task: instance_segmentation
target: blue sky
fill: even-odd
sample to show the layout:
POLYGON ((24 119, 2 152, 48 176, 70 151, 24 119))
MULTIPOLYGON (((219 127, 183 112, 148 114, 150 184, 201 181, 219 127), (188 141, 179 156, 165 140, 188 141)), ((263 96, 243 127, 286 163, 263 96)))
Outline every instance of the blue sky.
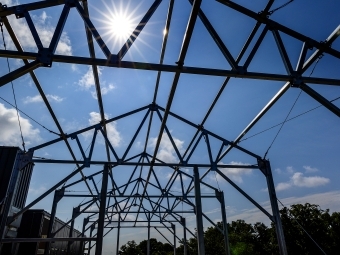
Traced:
MULTIPOLYGON (((340 192, 337 180, 340 176, 340 135, 339 131, 340 119, 323 106, 286 123, 266 156, 271 162, 278 198, 286 205, 306 202, 319 204, 323 209, 328 208, 332 211, 340 211, 340 192)), ((70 133, 99 122, 100 118, 91 68, 87 66, 53 63, 52 68, 38 68, 36 74, 51 105, 65 133, 70 133)), ((280 82, 232 78, 205 124, 205 128, 231 141, 235 139, 248 124, 284 84, 280 82)), ((99 74, 106 117, 111 118, 151 103, 157 74, 151 71, 99 67, 99 74)), ((324 41, 340 23, 339 14, 340 2, 316 0, 312 2, 297 0, 272 15, 272 19, 317 41, 324 41)), ((188 74, 181 74, 171 110, 196 124, 200 124, 225 78, 188 74)), ((256 22, 244 16, 215 1, 207 0, 202 2, 202 9, 235 59, 256 22)), ((123 13, 131 13, 132 27, 136 25, 153 1, 147 0, 115 1, 115 5, 110 1, 88 1, 91 19, 111 51, 117 53, 125 40, 116 38, 110 28, 110 13, 121 9, 123 13)), ((163 1, 123 60, 130 61, 158 63, 168 5, 168 1, 163 1)), ((185 66, 224 69, 229 71, 230 67, 198 18, 185 61, 185 66)), ((18 108, 52 131, 57 129, 29 75, 13 81, 17 100, 18 108)), ((233 220, 242 218, 251 223, 258 221, 268 222, 264 215, 260 215, 250 203, 220 178, 209 173, 205 181, 224 190, 228 219, 233 220)), ((89 56, 83 23, 76 10, 72 8, 57 50, 58 55, 89 56)), ((176 1, 164 60, 165 64, 176 65, 191 7, 187 1, 176 1)), ((285 70, 273 37, 269 31, 247 71, 265 73, 286 74, 285 70)), ((258 202, 269 208, 265 179, 259 171, 246 169, 222 170, 258 202)), ((72 170, 73 166, 36 164, 31 183, 28 202, 38 196, 72 170)), ((249 137, 283 121, 300 93, 299 89, 291 88, 245 137, 249 137)), ((121 155, 145 113, 143 112, 115 122, 108 125, 109 139, 121 155)), ((0 100, 0 145, 21 145, 14 107, 0 100)), ((43 43, 47 48, 61 11, 61 6, 30 12, 43 43)), ((27 149, 57 137, 21 114, 21 122, 27 149)), ((239 145, 263 157, 280 126, 243 141, 239 145)), ((168 126, 180 151, 185 151, 195 130, 169 116, 168 126)), ((340 79, 339 60, 325 53, 315 68, 312 77, 340 79)), ((37 51, 24 20, 10 17, 10 21, 24 49, 33 52, 37 51)), ((59 143, 35 152, 35 156, 54 159, 71 159, 64 143, 59 143)), ((165 108, 174 73, 162 73, 157 101, 161 107, 165 108)), ((318 106, 318 102, 302 92, 289 116, 293 117, 318 106)), ((294 68, 298 59, 302 43, 281 33, 284 43, 294 68)), ((221 161, 226 164, 256 164, 255 160, 234 149, 221 161)), ((340 95, 340 87, 323 85, 310 86, 330 101, 340 95)), ((179 160, 165 135, 158 156, 172 162, 179 160)), ((215 221, 221 218, 217 202, 204 200, 203 210, 215 221)), ((65 220, 71 216, 70 207, 80 202, 67 200, 59 204, 58 217, 65 220)), ((267 1, 248 1, 234 1, 258 13, 265 7, 267 1)), ((152 153, 159 130, 160 121, 155 121, 151 129, 148 151, 152 153)), ((132 154, 142 151, 146 130, 144 126, 133 147, 132 154)), ((13 104, 11 85, 0 86, 0 96, 13 104)), ((127 167, 117 174, 117 182, 124 183, 132 169, 127 167)), ((131 236, 124 229, 121 244, 132 239, 142 241, 145 235, 131 236)), ((209 160, 205 149, 200 147, 192 160, 209 160)), ((95 149, 94 157, 103 158, 104 143, 99 141, 95 149)), ((35 207, 50 211, 51 195, 35 207)), ((167 181, 169 170, 155 169, 163 184, 167 181)), ((6 59, 0 58, 0 76, 8 73, 6 59)), ((86 148, 91 140, 89 133, 79 137, 86 148)), ((23 64, 17 60, 10 60, 10 66, 13 71, 23 64)), ((105 58, 99 47, 95 45, 97 58, 105 58)), ((14 49, 9 37, 5 31, 6 43, 10 49, 14 49)), ((331 44, 333 49, 340 50, 340 39, 331 44)), ((107 255, 116 250, 105 242, 107 255)), ((280 7, 285 1, 277 0, 272 8, 280 7)), ((18 3, 11 0, 1 1, 9 6, 18 3)), ((193 219, 187 223, 192 230, 196 225, 193 219)), ((83 172, 87 175, 98 168, 94 167, 83 172)), ((313 64, 305 73, 307 77, 312 72, 313 64)), ((217 151, 219 147, 216 141, 210 141, 217 151)), ((340 108, 340 99, 333 103, 340 108)), ((307 51, 309 57, 315 49, 307 51)), ((77 187, 84 192, 86 187, 77 187)), ((20 4, 31 2, 20 0, 20 4)), ((80 153, 76 152, 76 157, 81 158, 80 153)))

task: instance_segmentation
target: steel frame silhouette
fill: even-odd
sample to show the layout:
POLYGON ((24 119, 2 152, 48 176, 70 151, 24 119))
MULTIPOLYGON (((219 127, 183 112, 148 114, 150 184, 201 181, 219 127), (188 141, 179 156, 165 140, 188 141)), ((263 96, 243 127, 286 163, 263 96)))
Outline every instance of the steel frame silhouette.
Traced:
MULTIPOLYGON (((124 57, 162 1, 155 0, 149 8, 132 34, 116 55, 111 52, 91 21, 87 0, 48 0, 9 7, 0 4, 0 21, 5 27, 17 50, 0 50, 0 57, 5 58, 22 59, 25 65, 0 78, 0 87, 26 74, 30 75, 58 129, 59 138, 32 148, 26 153, 35 164, 47 164, 53 163, 75 165, 78 168, 56 184, 13 217, 7 220, 8 224, 48 195, 54 192, 54 198, 48 237, 44 239, 3 239, 4 225, 0 225, 1 243, 38 241, 49 243, 53 241, 69 241, 68 252, 73 242, 80 239, 89 251, 95 246, 95 255, 101 254, 104 236, 117 227, 117 255, 119 248, 120 229, 127 227, 146 227, 148 231, 148 255, 150 251, 150 228, 155 228, 174 248, 175 255, 176 239, 184 243, 184 253, 187 254, 186 239, 186 232, 197 238, 199 254, 205 254, 203 235, 203 219, 207 220, 225 236, 225 254, 230 254, 229 249, 225 205, 223 192, 203 180, 209 172, 215 172, 237 190, 267 216, 275 224, 280 253, 282 255, 287 253, 271 169, 269 161, 238 145, 241 140, 278 100, 291 88, 299 88, 340 118, 340 109, 306 84, 315 84, 340 85, 340 79, 319 78, 304 76, 305 71, 323 54, 328 54, 340 59, 340 52, 331 47, 332 42, 340 35, 340 26, 323 42, 318 42, 270 19, 270 9, 275 0, 269 0, 262 12, 256 13, 231 1, 225 0, 216 0, 221 4, 221 8, 230 8, 257 21, 236 60, 232 55, 206 16, 201 8, 201 0, 189 0, 192 6, 178 59, 175 65, 164 65, 163 61, 167 43, 168 33, 164 34, 159 63, 148 63, 124 61, 124 57), (35 69, 45 67, 50 68, 54 62, 88 65, 92 66, 101 120, 100 123, 70 134, 65 134, 34 72, 35 69), (231 78, 239 78, 281 81, 286 83, 269 102, 237 137, 234 141, 230 141, 204 128, 205 123, 231 78), (153 103, 119 116, 106 120, 103 105, 98 70, 100 66, 131 69, 149 70, 157 72, 153 103), (194 74, 226 77, 210 107, 199 125, 195 124, 170 111, 179 79, 181 74, 194 74), (231 70, 191 67, 183 65, 197 18, 200 19, 230 66, 231 70), (57 46, 71 8, 76 9, 84 22, 90 57, 64 56, 55 54, 57 46), (259 169, 266 178, 272 210, 271 214, 220 170, 224 168, 244 168, 259 169), (70 223, 73 230, 75 219, 86 213, 82 229, 83 237, 53 238, 59 230, 52 230, 59 200, 69 197, 83 197, 85 202, 73 208, 72 217, 65 225, 70 223), (272 33, 287 73, 283 75, 279 74, 249 72, 248 69, 265 36, 272 33), (127 147, 123 155, 118 155, 107 135, 107 124, 133 115, 139 113, 144 113, 144 117, 127 147), (29 12, 59 5, 64 6, 48 49, 44 47, 29 12), (11 15, 25 19, 38 49, 37 53, 24 51, 7 17, 11 15), (167 125, 168 117, 174 118, 196 130, 185 152, 180 152, 167 125), (33 152, 56 143, 65 143, 73 160, 58 160, 34 159, 33 152), (221 206, 223 229, 219 228, 209 217, 202 212, 202 198, 217 199, 221 206), (174 76, 167 103, 164 108, 157 104, 157 95, 161 72, 171 72, 174 76), (301 41, 302 45, 300 57, 294 69, 287 53, 285 45, 281 38, 282 33, 301 41), (220 162, 233 148, 254 158, 254 164, 245 166, 227 165, 220 162), (163 135, 168 137, 178 157, 178 162, 164 162, 157 157, 163 135), (131 148, 144 124, 148 127, 143 150, 138 154, 128 157, 131 148), (162 125, 160 125, 154 153, 150 155, 146 150, 150 137, 150 127, 157 117, 162 125), (96 160, 91 157, 99 135, 105 142, 107 160, 96 160), (114 172, 123 167, 134 167, 129 179, 124 185, 118 186, 114 172), (166 186, 161 186, 154 167, 167 167, 173 171, 166 186), (208 162, 192 162, 191 157, 200 143, 205 143, 208 162), (192 214, 196 213, 197 235, 186 227, 186 221, 182 214, 192 214), (88 154, 77 136, 86 132, 93 132, 92 140, 88 154), (87 186, 89 194, 69 194, 66 189, 83 182, 87 186), (213 157, 210 139, 216 139, 220 144, 218 155, 213 157), (82 171, 94 165, 100 165, 102 169, 86 176, 82 171), (170 190, 178 178, 181 186, 181 195, 176 195, 170 190), (94 43, 99 45, 106 58, 100 59, 96 57, 94 43), (165 228, 174 236, 173 241, 168 240, 158 229, 165 228), (70 143, 75 143, 83 159, 77 159, 70 143), (200 186, 204 186, 212 191, 214 195, 201 195, 200 186), (180 239, 176 233, 176 226, 183 226, 184 240, 180 239), (313 48, 317 50, 306 60, 307 51, 313 48), (66 185, 65 182, 78 175, 78 180, 66 185), (102 176, 101 185, 97 184, 93 179, 102 176), (183 203, 191 210, 184 210, 179 207, 183 203), (189 186, 185 187, 184 178, 190 179, 189 186), (137 220, 139 215, 145 216, 146 221, 137 220), (135 220, 129 220, 127 215, 136 215, 135 220), (183 168, 193 170, 193 175, 187 173, 183 168), (199 168, 209 169, 200 175, 199 168), (150 188, 157 190, 158 194, 151 194, 150 188), (244 64, 239 66, 240 60, 244 60, 244 64), (196 199, 194 204, 189 198, 196 199), (146 172, 146 178, 141 175, 146 172), (246 57, 247 49, 250 53, 246 57), (254 40, 254 45, 249 47, 254 40), (255 40, 257 33, 259 37, 255 40)), ((164 30, 169 32, 174 4, 174 0, 169 0, 168 10, 164 30)), ((48 245, 44 254, 49 254, 48 245)))

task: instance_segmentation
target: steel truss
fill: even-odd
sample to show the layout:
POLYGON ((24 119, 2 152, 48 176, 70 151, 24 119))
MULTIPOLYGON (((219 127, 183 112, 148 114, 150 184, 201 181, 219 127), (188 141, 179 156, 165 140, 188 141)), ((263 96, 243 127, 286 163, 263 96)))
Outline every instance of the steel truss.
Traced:
MULTIPOLYGON (((54 194, 48 237, 44 239, 3 239, 4 226, 1 226, 1 243, 38 241, 42 242, 69 241, 68 250, 73 241, 81 240, 88 251, 94 248, 97 255, 102 253, 103 238, 116 228, 117 232, 117 255, 121 229, 142 227, 148 229, 148 255, 150 251, 150 229, 156 229, 174 248, 174 255, 177 241, 182 242, 187 255, 186 241, 188 233, 197 238, 199 254, 205 254, 203 234, 203 219, 207 220, 225 236, 225 253, 230 254, 228 240, 224 193, 204 180, 213 171, 226 181, 267 216, 275 224, 280 253, 282 255, 287 253, 271 169, 269 161, 239 145, 240 141, 279 99, 291 88, 299 88, 340 118, 340 109, 306 84, 332 85, 339 86, 340 80, 336 79, 309 77, 303 74, 324 53, 340 59, 340 52, 330 46, 340 34, 340 26, 323 42, 319 42, 280 24, 270 19, 270 10, 275 0, 270 0, 261 13, 256 13, 231 1, 225 0, 216 0, 221 4, 221 8, 230 8, 244 15, 254 19, 256 23, 237 58, 234 58, 201 8, 201 0, 189 0, 192 7, 176 66, 163 64, 168 36, 166 32, 164 36, 159 63, 148 63, 125 61, 123 59, 162 1, 155 0, 149 8, 128 40, 116 54, 112 53, 91 20, 87 0, 47 0, 10 7, 0 4, 0 17, 17 50, 0 50, 0 57, 5 58, 21 59, 25 65, 0 77, 0 87, 26 74, 30 75, 58 129, 60 137, 51 141, 29 149, 30 161, 36 164, 76 164, 76 169, 15 215, 7 220, 8 224, 50 194, 54 194), (100 123, 66 135, 52 108, 34 71, 39 68, 51 68, 53 63, 57 62, 92 66, 101 119, 100 123), (286 83, 269 102, 237 137, 234 141, 230 141, 204 128, 205 123, 231 78, 239 78, 281 81, 286 83), (150 104, 122 115, 106 120, 105 117, 98 71, 98 66, 156 71, 158 75, 156 82, 153 100, 150 104), (190 74, 226 77, 210 107, 200 124, 195 124, 170 110, 179 80, 181 74, 190 74), (184 65, 187 52, 197 18, 199 18, 231 67, 230 70, 192 67, 184 65), (56 55, 56 49, 69 13, 71 9, 76 9, 84 22, 90 57, 68 56, 56 55), (220 170, 224 168, 247 168, 260 170, 266 179, 272 210, 271 214, 220 170), (273 36, 287 73, 281 74, 250 72, 249 67, 264 38, 271 32, 273 36), (76 218, 83 217, 82 235, 75 237, 53 238, 62 228, 53 231, 53 221, 56 216, 58 203, 64 198, 84 198, 83 202, 73 208, 72 217, 64 226, 70 225, 73 230, 76 218), (123 154, 119 155, 107 136, 107 124, 143 112, 144 116, 123 154), (44 48, 29 12, 62 5, 63 9, 49 46, 44 48), (25 19, 37 46, 38 52, 28 52, 23 49, 7 17, 11 15, 25 19), (196 130, 185 152, 180 151, 176 144, 168 126, 168 118, 172 118, 196 130), (65 143, 72 158, 68 160, 57 160, 37 159, 32 157, 34 152, 57 143, 65 143), (158 88, 162 72, 171 72, 174 76, 167 103, 164 108, 156 103, 158 88), (223 229, 219 228, 202 210, 202 199, 216 199, 220 203, 223 229), (300 57, 294 69, 280 34, 294 38, 301 42, 302 46, 300 57), (246 154, 253 158, 255 164, 239 166, 222 164, 222 159, 233 149, 246 154), (164 162, 158 156, 163 135, 168 137, 178 158, 178 162, 164 162), (150 137, 150 129, 156 118, 161 122, 153 155, 146 150, 150 137), (143 126, 147 126, 147 133, 143 150, 138 154, 130 156, 130 152, 143 126), (106 160, 97 160, 92 156, 99 137, 105 141, 106 160), (210 161, 194 162, 191 157, 203 142, 210 161), (170 169, 172 173, 166 185, 161 185, 155 168, 159 167, 170 169), (129 179, 125 184, 118 186, 117 181, 119 170, 132 169, 129 179), (88 153, 78 137, 86 132, 92 132, 92 141, 88 153), (197 233, 193 233, 186 225, 186 219, 183 215, 196 215, 197 233), (71 194, 68 189, 82 183, 87 186, 88 194, 71 194), (212 154, 211 140, 219 142, 220 146, 217 156, 212 154), (99 45, 106 59, 96 58, 94 43, 99 45), (174 194, 171 190, 176 180, 180 182, 181 190, 180 194, 174 194), (84 175, 84 170, 96 165, 101 168, 88 175, 84 175), (169 240, 159 228, 166 228, 173 236, 173 240, 169 240), (202 186, 214 193, 209 195, 201 194, 202 186), (177 227, 183 228, 183 239, 179 238, 177 227), (307 51, 313 48, 317 50, 307 59, 307 51), (76 159, 76 153, 81 153, 83 160, 76 159), (101 184, 95 182, 95 178, 101 178, 101 184), (244 60, 244 64, 239 66, 240 60, 244 60), (188 173, 187 169, 192 170, 193 174, 188 173), (134 215, 133 221, 128 215, 134 215), (140 220, 141 215, 147 220, 140 220)), ((168 10, 164 30, 169 32, 174 4, 174 0, 169 0, 168 10)), ((48 245, 45 254, 49 254, 48 245)))

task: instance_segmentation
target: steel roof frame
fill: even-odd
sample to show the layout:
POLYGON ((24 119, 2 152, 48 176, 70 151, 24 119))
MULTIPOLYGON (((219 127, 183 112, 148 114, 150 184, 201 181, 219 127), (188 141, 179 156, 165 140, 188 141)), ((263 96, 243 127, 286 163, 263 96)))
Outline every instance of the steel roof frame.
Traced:
MULTIPOLYGON (((276 227, 278 242, 281 255, 287 254, 270 165, 269 161, 238 145, 241 140, 281 97, 291 88, 299 88, 340 118, 340 109, 306 84, 315 84, 340 86, 340 79, 319 78, 303 76, 304 72, 323 54, 328 54, 340 59, 340 52, 331 47, 332 42, 340 35, 340 26, 323 42, 319 42, 280 24, 270 19, 270 9, 275 0, 269 0, 263 11, 256 13, 229 0, 217 0, 221 4, 256 20, 254 27, 237 58, 233 57, 206 16, 201 8, 201 0, 189 0, 192 6, 191 12, 176 65, 164 65, 163 61, 169 33, 164 34, 159 63, 147 63, 124 61, 123 58, 139 35, 162 1, 155 0, 147 11, 134 31, 118 53, 112 54, 92 22, 89 13, 87 0, 47 0, 33 3, 9 7, 0 4, 0 22, 4 24, 17 50, 0 50, 0 57, 22 59, 25 65, 0 78, 0 87, 26 74, 30 74, 59 132, 59 138, 28 150, 31 156, 34 151, 59 142, 65 142, 73 160, 55 160, 31 159, 35 163, 47 163, 76 164, 77 169, 71 173, 6 222, 9 223, 49 194, 55 192, 48 238, 43 240, 23 239, 4 239, 1 234, 1 242, 56 241, 69 241, 69 249, 72 241, 79 240, 90 249, 95 246, 97 255, 101 254, 103 241, 103 237, 117 227, 117 255, 118 250, 120 227, 148 227, 148 237, 150 241, 150 228, 156 229, 167 241, 171 243, 157 228, 163 227, 169 230, 174 236, 172 244, 175 251, 177 237, 174 223, 183 226, 185 254, 186 254, 186 231, 197 237, 186 226, 185 220, 180 213, 196 213, 198 248, 199 254, 205 254, 203 235, 203 217, 225 235, 225 253, 230 254, 226 224, 226 216, 223 192, 203 181, 209 172, 216 172, 273 221, 276 227), (65 134, 34 72, 38 68, 45 67, 50 68, 54 62, 69 63, 92 66, 101 121, 97 124, 70 134, 65 134), (234 141, 229 141, 204 128, 205 123, 231 78, 240 78, 281 81, 286 83, 269 102, 237 137, 234 141), (98 72, 98 66, 158 71, 153 99, 151 104, 119 116, 106 120, 98 72), (194 74, 226 77, 210 107, 199 126, 170 111, 172 103, 181 74, 194 74), (231 67, 231 70, 190 67, 183 65, 197 18, 199 18, 231 67), (71 8, 75 8, 84 22, 90 57, 64 56, 55 54, 59 39, 71 8), (272 215, 227 176, 220 171, 221 168, 258 168, 266 178, 272 209, 272 215), (82 237, 53 238, 57 231, 52 233, 53 222, 59 200, 68 197, 82 197, 89 199, 73 209, 72 217, 64 226, 70 224, 73 229, 75 219, 83 214, 89 214, 84 220, 82 237), (287 73, 284 75, 248 72, 247 69, 264 38, 270 32, 272 33, 287 73), (106 124, 141 112, 146 112, 123 156, 119 157, 107 136, 106 124), (44 48, 29 13, 31 11, 60 5, 64 7, 48 49, 44 48), (10 14, 20 18, 25 18, 38 48, 38 53, 24 51, 21 46, 7 18, 10 14), (167 122, 169 115, 185 124, 193 127, 196 131, 184 153, 180 153, 167 126, 167 122), (220 202, 223 224, 223 229, 219 228, 209 217, 202 212, 201 198, 215 198, 220 202), (172 72, 174 76, 167 103, 164 109, 156 103, 161 72, 172 72), (295 70, 286 51, 285 45, 281 38, 281 32, 304 43, 295 70), (236 149, 254 158, 257 164, 245 166, 226 165, 219 162, 233 149, 236 149), (163 162, 157 157, 163 133, 167 134, 179 160, 179 163, 163 162), (126 158, 143 125, 148 125, 143 151, 135 156, 126 158), (161 123, 153 155, 146 152, 150 131, 154 118, 158 118, 161 123), (107 161, 97 161, 91 158, 98 134, 104 137, 107 161), (193 163, 189 160, 203 137, 205 141, 209 162, 193 163), (134 169, 128 181, 119 187, 115 181, 114 169, 131 165, 134 169), (162 187, 154 170, 158 166, 167 167, 174 170, 166 186, 162 187), (88 156, 77 135, 93 130, 93 138, 88 156), (85 183, 90 194, 68 194, 66 189, 81 182, 85 183), (213 159, 209 138, 217 139, 221 144, 217 158, 213 159), (101 171, 97 171, 86 177, 82 171, 92 165, 99 165, 103 167, 101 171), (246 59, 243 66, 239 65, 260 29, 261 25, 264 27, 246 59), (177 178, 181 181, 181 195, 175 195, 170 190, 177 178), (74 139, 84 160, 77 160, 70 144, 74 139), (95 54, 94 39, 107 58, 99 60, 95 54), (212 190, 216 195, 202 195, 200 189, 202 185, 212 190), (80 174, 80 179, 65 186, 66 181, 80 174), (311 57, 306 60, 307 51, 311 48, 317 48, 311 57), (95 176, 102 176, 102 184, 98 187, 94 180, 95 176), (150 187, 158 190, 159 195, 152 195, 147 192, 150 187), (177 207, 184 203, 193 210, 181 210, 177 207), (189 168, 193 169, 193 176, 180 169, 189 168), (190 185, 185 187, 183 177, 191 179, 190 185), (137 219, 141 213, 148 219, 144 222, 137 219), (203 175, 199 174, 198 167, 208 169, 203 175), (130 214, 136 214, 135 220, 131 221, 126 218, 130 214), (146 169, 148 174, 146 179, 142 178, 141 172, 146 169), (87 210, 96 204, 98 210, 87 210), (83 235, 90 230, 90 238, 83 235), (89 182, 93 185, 96 191, 92 191, 89 182), (134 224, 121 226, 122 222, 134 224), (195 203, 191 202, 189 198, 195 198, 195 203), (112 226, 112 222, 117 222, 118 226, 112 226), (147 221, 147 225, 137 225, 147 221), (154 226, 150 223, 162 223, 154 226), (195 195, 189 195, 193 190, 195 195)), ((174 0, 170 0, 165 25, 166 32, 170 29, 174 0)))

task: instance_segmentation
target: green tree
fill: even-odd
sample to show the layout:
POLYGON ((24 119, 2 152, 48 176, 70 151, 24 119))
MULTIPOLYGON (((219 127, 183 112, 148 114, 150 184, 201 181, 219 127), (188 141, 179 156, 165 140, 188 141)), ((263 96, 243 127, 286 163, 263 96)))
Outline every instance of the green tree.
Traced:
POLYGON ((130 241, 128 241, 127 244, 122 245, 119 251, 119 255, 141 255, 143 254, 141 249, 138 246, 134 240, 130 241))

